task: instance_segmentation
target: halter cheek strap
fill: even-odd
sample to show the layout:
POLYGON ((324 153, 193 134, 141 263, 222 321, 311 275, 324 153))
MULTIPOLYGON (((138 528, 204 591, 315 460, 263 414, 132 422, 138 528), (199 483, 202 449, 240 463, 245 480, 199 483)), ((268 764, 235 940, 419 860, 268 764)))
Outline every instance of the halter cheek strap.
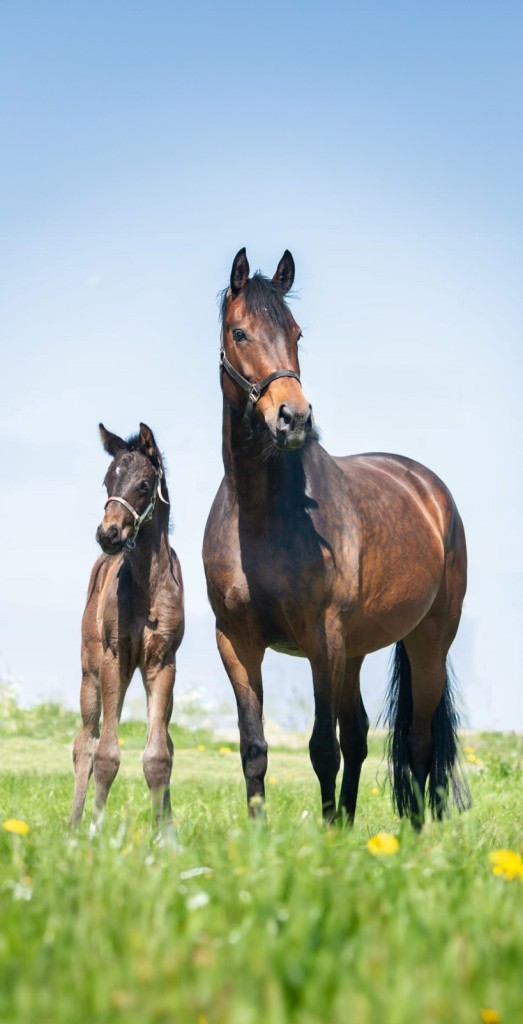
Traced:
POLYGON ((243 390, 247 392, 248 398, 242 422, 249 435, 252 436, 252 415, 254 407, 265 390, 276 379, 285 377, 294 378, 301 384, 300 378, 297 372, 287 369, 276 370, 257 382, 251 382, 236 370, 228 359, 222 346, 220 353, 220 368, 243 390))
POLYGON ((142 514, 138 514, 131 504, 125 498, 118 496, 109 496, 104 506, 105 510, 110 502, 117 502, 123 505, 132 515, 134 519, 134 529, 132 535, 125 541, 125 548, 132 551, 136 546, 136 540, 139 530, 143 523, 151 520, 153 515, 157 496, 164 504, 169 505, 169 503, 163 496, 161 490, 161 481, 164 474, 161 465, 157 471, 156 479, 150 501, 142 514))

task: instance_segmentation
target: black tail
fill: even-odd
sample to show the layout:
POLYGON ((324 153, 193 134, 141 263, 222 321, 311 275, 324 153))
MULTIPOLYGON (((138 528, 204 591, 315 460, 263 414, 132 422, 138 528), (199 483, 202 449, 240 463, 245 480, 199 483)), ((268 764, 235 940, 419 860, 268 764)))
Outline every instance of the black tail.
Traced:
MULTIPOLYGON (((403 642, 399 641, 395 647, 385 713, 385 718, 390 730, 388 745, 388 757, 392 782, 393 802, 400 816, 419 817, 417 785, 412 775, 409 743, 412 720, 412 697, 410 664, 403 642)), ((455 681, 450 663, 447 658, 445 687, 432 721, 433 752, 428 783, 428 797, 432 815, 440 818, 448 801, 449 785, 458 811, 466 810, 471 804, 470 792, 460 764, 460 752, 457 734, 459 719, 455 698, 455 681)))

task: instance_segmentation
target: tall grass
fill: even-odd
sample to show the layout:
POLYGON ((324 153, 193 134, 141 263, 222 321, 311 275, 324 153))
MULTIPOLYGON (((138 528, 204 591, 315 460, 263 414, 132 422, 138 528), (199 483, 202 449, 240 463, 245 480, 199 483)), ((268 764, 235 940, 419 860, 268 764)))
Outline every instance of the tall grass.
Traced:
POLYGON ((376 763, 364 772, 356 826, 352 832, 321 825, 317 783, 305 753, 272 756, 269 769, 267 825, 247 821, 238 754, 206 749, 186 752, 184 776, 172 778, 178 844, 162 846, 154 843, 150 832, 148 794, 142 778, 129 776, 124 765, 111 793, 104 832, 95 840, 66 832, 73 777, 61 771, 35 774, 30 763, 17 772, 9 771, 11 739, 0 740, 0 822, 13 817, 27 822, 31 830, 24 836, 0 830, 0 1021, 63 1024, 82 1021, 169 1024, 347 1023, 364 1024, 467 1024, 481 1020, 482 1011, 493 1008, 507 1024, 522 1021, 523 883, 494 876, 488 853, 498 848, 521 848, 522 738, 492 734, 471 739, 469 777, 475 803, 468 814, 428 825, 419 836, 393 816, 388 792, 376 784, 376 763), (390 856, 372 857, 367 838, 382 830, 396 834, 400 850, 390 856))

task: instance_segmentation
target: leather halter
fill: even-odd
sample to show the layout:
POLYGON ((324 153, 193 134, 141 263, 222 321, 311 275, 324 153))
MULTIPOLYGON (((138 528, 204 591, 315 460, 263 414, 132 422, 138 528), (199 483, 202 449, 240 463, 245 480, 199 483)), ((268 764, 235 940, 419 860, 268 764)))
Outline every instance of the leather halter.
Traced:
POLYGON ((136 546, 136 539, 139 531, 142 524, 151 520, 153 515, 157 497, 157 495, 164 504, 169 505, 169 501, 163 497, 161 490, 161 481, 164 475, 162 467, 159 465, 150 501, 142 514, 140 516, 130 503, 122 497, 118 496, 109 496, 105 504, 104 510, 110 502, 117 502, 121 504, 133 515, 134 521, 134 529, 132 534, 126 540, 124 547, 129 550, 133 550, 136 546))
POLYGON ((253 382, 242 376, 233 366, 226 356, 223 346, 220 351, 220 369, 226 371, 229 376, 248 396, 247 402, 242 422, 249 435, 252 436, 252 415, 254 407, 265 390, 273 381, 279 378, 287 377, 296 379, 301 387, 301 381, 297 372, 287 369, 276 370, 259 381, 253 382))

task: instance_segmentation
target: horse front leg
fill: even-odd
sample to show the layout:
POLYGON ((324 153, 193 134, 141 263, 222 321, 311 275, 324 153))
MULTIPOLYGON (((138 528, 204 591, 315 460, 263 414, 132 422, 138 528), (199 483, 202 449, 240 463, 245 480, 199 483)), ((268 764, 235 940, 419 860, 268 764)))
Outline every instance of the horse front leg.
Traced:
POLYGON ((218 649, 235 694, 238 712, 238 721, 240 736, 240 753, 246 785, 246 791, 249 813, 253 818, 262 813, 265 794, 264 780, 267 768, 267 757, 268 747, 264 737, 263 722, 263 690, 261 668, 264 652, 264 647, 245 642, 236 635, 217 626, 216 631, 218 649))
POLYGON ((340 696, 339 712, 338 716, 340 733, 340 743, 344 762, 343 775, 338 810, 338 816, 345 819, 351 826, 354 822, 362 764, 367 755, 367 738, 369 722, 360 693, 360 671, 363 657, 347 659, 342 692, 340 696))
POLYGON ((95 783, 95 797, 90 831, 92 835, 96 834, 102 823, 109 791, 119 769, 121 755, 116 732, 121 713, 124 697, 130 681, 130 674, 125 676, 121 672, 119 655, 108 648, 103 654, 100 673, 100 683, 103 717, 100 735, 95 753, 93 770, 95 783))
POLYGON ((175 676, 175 659, 172 653, 169 663, 160 666, 146 666, 142 672, 147 696, 148 718, 148 733, 147 742, 142 758, 144 775, 150 791, 153 827, 168 833, 172 827, 172 816, 170 792, 170 783, 173 759, 173 745, 168 728, 172 713, 175 676))
POLYGON ((340 765, 340 747, 336 733, 339 702, 345 667, 345 652, 338 637, 333 637, 331 641, 327 640, 326 649, 310 659, 312 667, 315 707, 314 725, 309 745, 311 762, 320 784, 323 819, 330 824, 334 820, 336 808, 336 779, 340 765))
POLYGON ((82 679, 80 695, 80 706, 83 726, 75 738, 73 746, 73 760, 75 775, 75 787, 70 822, 71 827, 76 826, 81 820, 83 813, 89 780, 93 769, 93 762, 99 735, 99 725, 101 708, 98 669, 101 652, 101 645, 97 643, 93 652, 87 645, 82 652, 82 679))

